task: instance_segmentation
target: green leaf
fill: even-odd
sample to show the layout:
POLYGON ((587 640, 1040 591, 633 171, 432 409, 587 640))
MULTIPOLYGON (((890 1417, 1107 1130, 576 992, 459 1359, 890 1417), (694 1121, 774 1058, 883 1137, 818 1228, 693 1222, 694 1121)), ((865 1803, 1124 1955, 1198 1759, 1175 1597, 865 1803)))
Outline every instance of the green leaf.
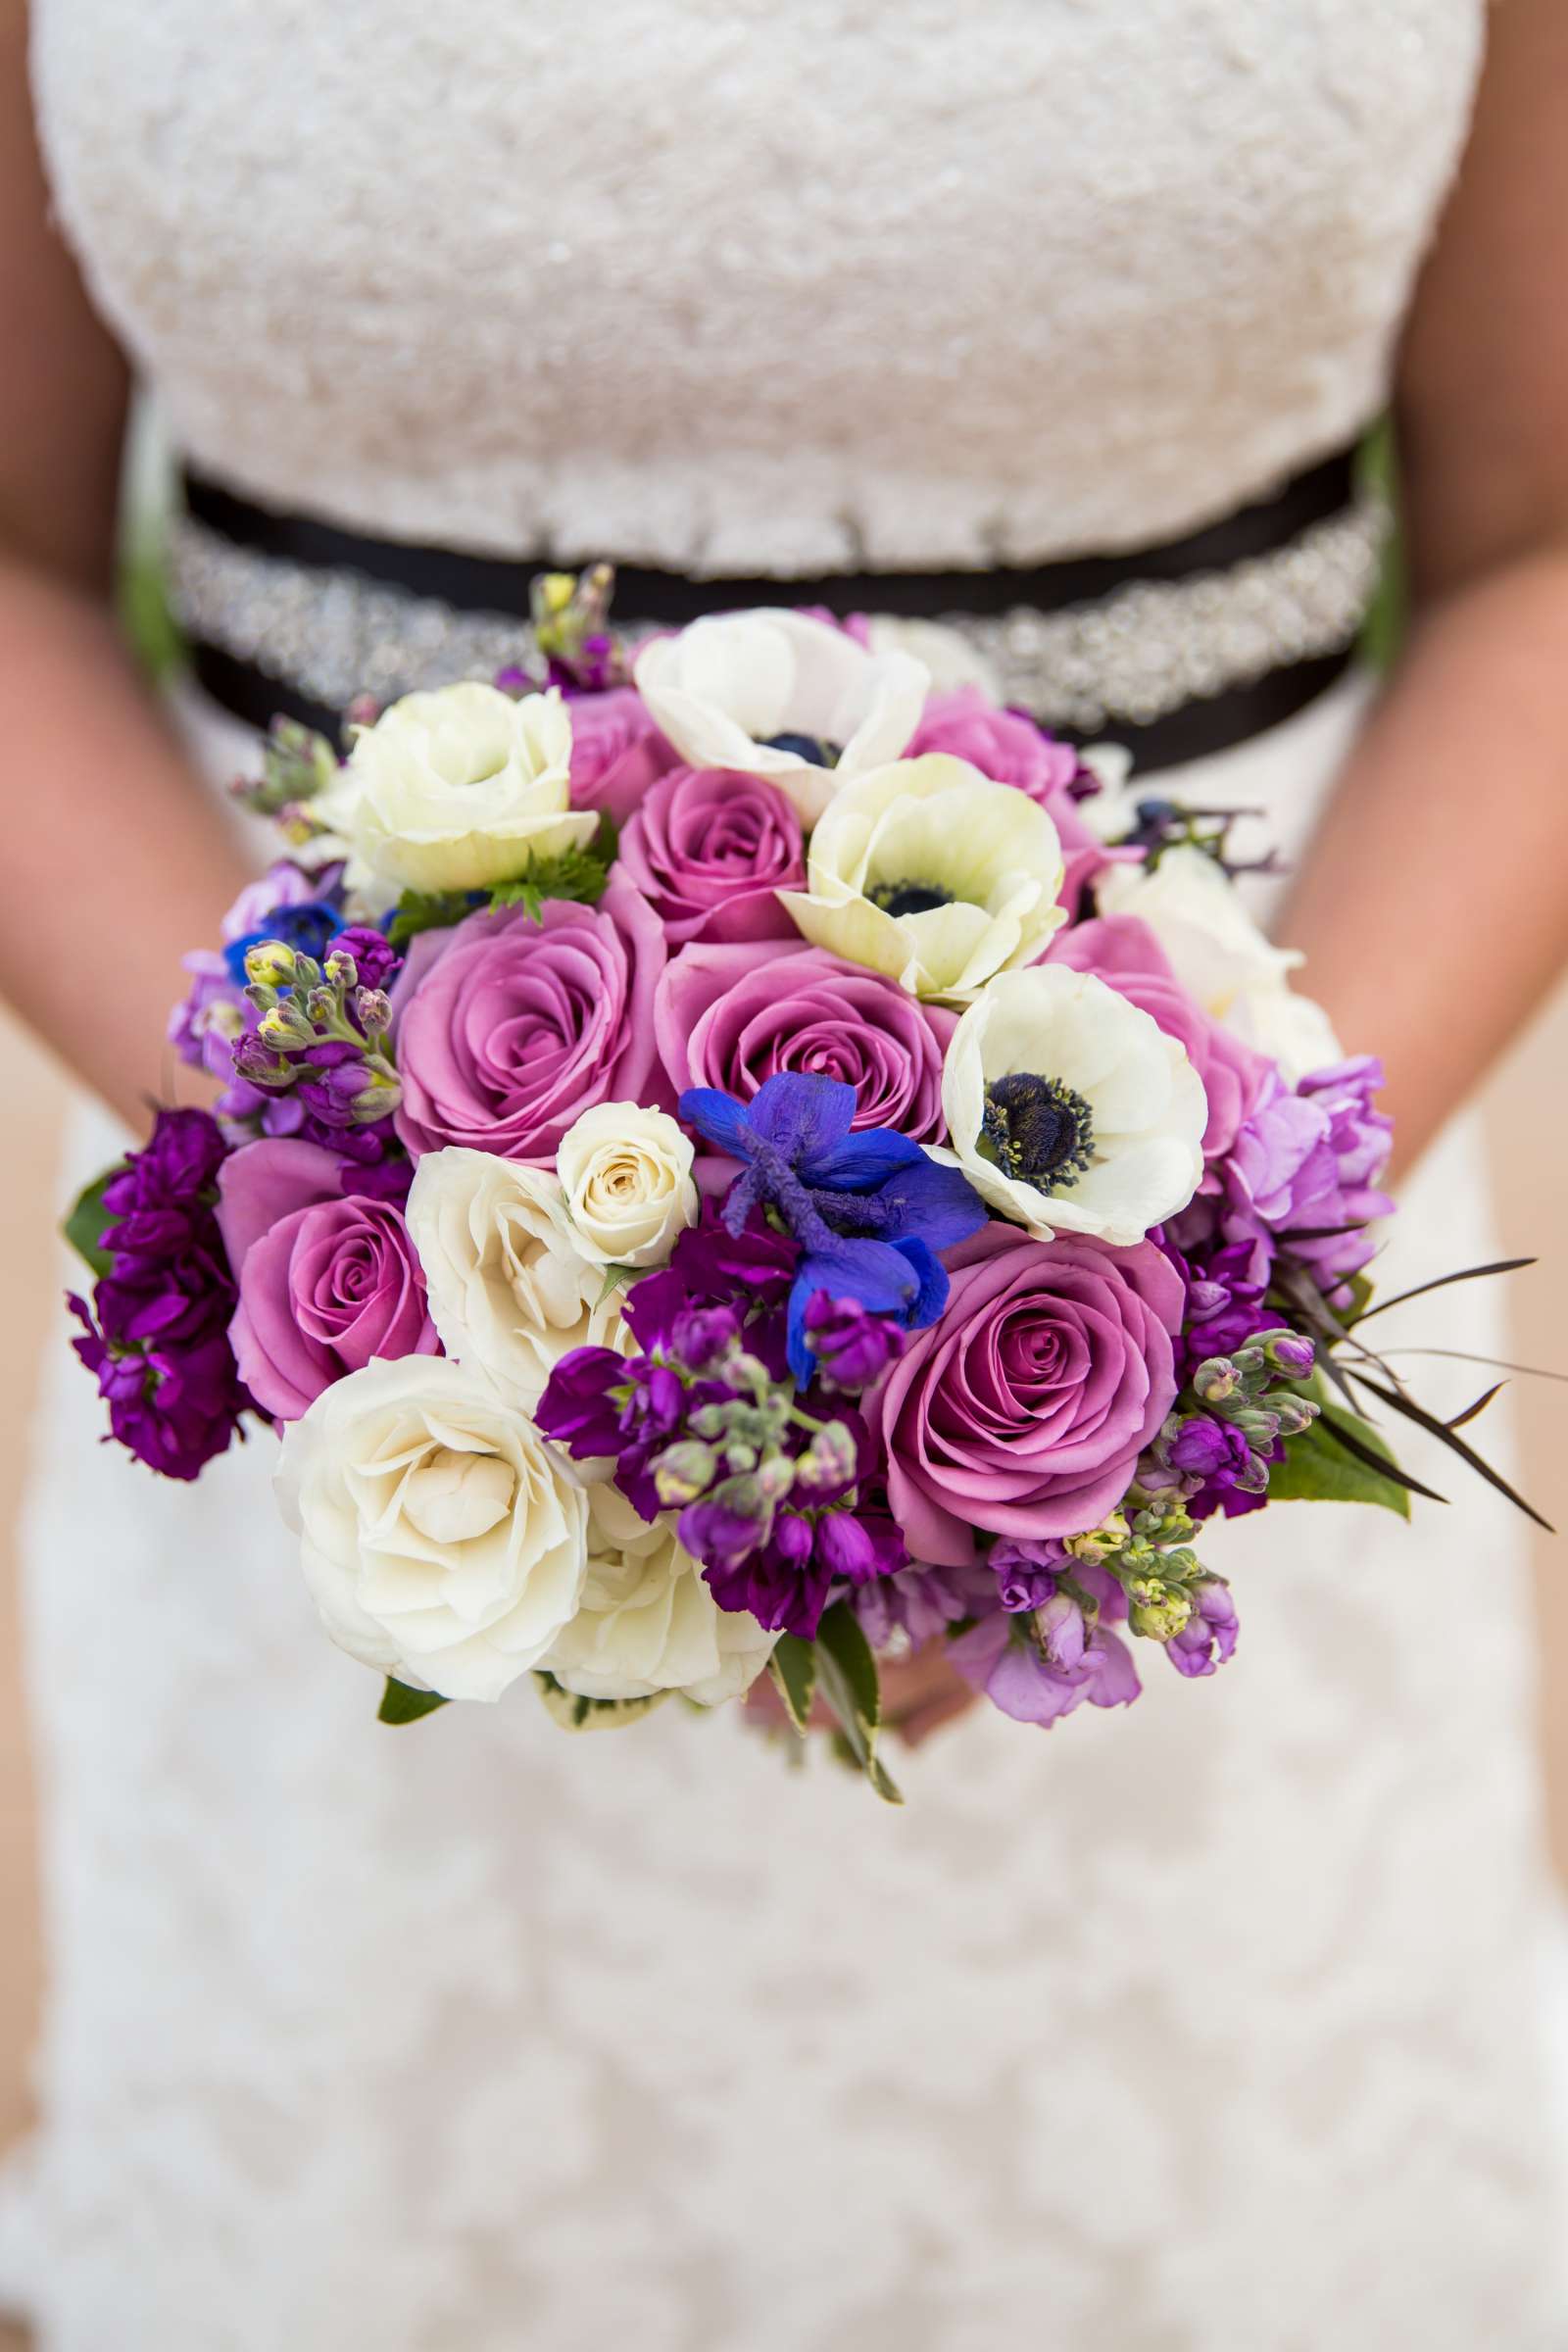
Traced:
POLYGON ((888 1803, 902 1804, 902 1795, 881 1762, 876 1750, 881 1718, 879 1679, 875 1659, 850 1604, 840 1601, 825 1613, 819 1625, 815 1646, 818 1681, 822 1697, 833 1712, 848 1746, 878 1796, 888 1803))
POLYGON ((1305 1499, 1380 1505, 1409 1519, 1408 1493, 1396 1476, 1384 1475, 1362 1456, 1368 1452, 1394 1465, 1394 1457, 1384 1439, 1368 1422, 1337 1405, 1325 1405, 1318 1419, 1307 1430, 1286 1441, 1284 1459, 1270 1468, 1268 1500, 1305 1499))
POLYGON ((561 1727, 574 1733, 619 1728, 641 1718, 669 1698, 670 1691, 659 1691, 649 1696, 619 1700, 598 1700, 567 1691, 551 1673, 537 1669, 532 1676, 547 1711, 561 1727))
POLYGON ((100 1280, 113 1271, 113 1253, 104 1244, 105 1232, 117 1221, 104 1205, 103 1196, 108 1186, 123 1169, 126 1163, 122 1160, 104 1172, 83 1190, 64 1221, 62 1231, 66 1240, 100 1280))
POLYGON ((637 1282, 648 1269, 620 1264, 612 1264, 606 1268, 603 1285, 595 1302, 595 1307, 601 1306, 618 1291, 637 1282))
POLYGON ((416 1722, 450 1702, 443 1696, 433 1691, 416 1690, 388 1676, 376 1719, 391 1726, 416 1722))
POLYGON ((491 895, 492 906, 521 906, 531 919, 537 920, 546 900, 564 900, 592 905, 601 897, 608 881, 608 862, 591 851, 573 847, 555 858, 537 861, 524 875, 497 887, 491 895))
POLYGON ((388 945, 398 952, 404 950, 412 939, 427 930, 455 926, 483 902, 478 894, 462 892, 428 894, 410 890, 404 894, 387 929, 388 945))
POLYGON ((787 1634, 780 1639, 769 1659, 769 1672, 796 1731, 805 1735, 814 1699, 817 1675, 816 1654, 811 1643, 787 1634))

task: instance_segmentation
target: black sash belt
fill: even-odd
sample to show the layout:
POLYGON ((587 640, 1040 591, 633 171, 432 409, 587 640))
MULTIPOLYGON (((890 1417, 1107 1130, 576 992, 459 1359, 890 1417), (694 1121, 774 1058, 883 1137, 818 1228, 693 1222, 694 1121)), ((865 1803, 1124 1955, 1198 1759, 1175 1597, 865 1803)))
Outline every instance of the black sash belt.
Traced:
MULTIPOLYGON (((1127 745, 1144 771, 1214 755, 1257 735, 1299 710, 1342 674, 1352 657, 1362 596, 1303 632, 1289 565, 1314 563, 1322 526, 1356 525, 1354 455, 1345 452, 1302 472, 1278 493, 1176 542, 1121 555, 978 572, 844 572, 788 581, 759 576, 703 579, 637 565, 617 565, 613 616, 623 626, 678 627, 711 612, 778 603, 955 624, 981 650, 1015 647, 1039 618, 1053 644, 1052 616, 1119 612, 1118 627, 1130 626, 1127 591, 1207 582, 1198 601, 1144 597, 1152 624, 1172 633, 1171 661, 1184 661, 1194 632, 1226 628, 1225 602, 1244 594, 1252 649, 1234 681, 1225 677, 1225 640, 1215 633, 1212 680, 1150 716, 1108 701, 1097 723, 1074 723, 1052 694, 1048 670, 1040 692, 1012 694, 1069 740, 1110 739, 1127 745), (1279 643, 1258 656, 1259 614, 1271 611, 1270 558, 1278 560, 1279 643)), ((366 537, 313 515, 276 514, 190 471, 184 476, 185 537, 174 548, 174 602, 188 632, 196 674, 210 695, 239 718, 262 727, 279 710, 332 732, 355 686, 328 700, 311 690, 300 645, 312 630, 313 592, 335 583, 340 603, 369 583, 386 593, 375 604, 375 655, 396 668, 399 600, 420 600, 427 662, 430 607, 446 607, 460 635, 466 615, 493 621, 498 641, 515 628, 518 659, 526 647, 530 581, 550 561, 514 561, 366 537)))

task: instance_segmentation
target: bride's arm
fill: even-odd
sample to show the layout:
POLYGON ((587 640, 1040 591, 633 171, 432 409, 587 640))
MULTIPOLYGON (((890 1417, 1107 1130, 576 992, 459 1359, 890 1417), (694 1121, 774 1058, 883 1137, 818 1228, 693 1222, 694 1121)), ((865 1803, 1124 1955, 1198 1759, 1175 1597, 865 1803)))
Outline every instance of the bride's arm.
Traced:
POLYGON ((1481 1077, 1560 969, 1568 950, 1568 11, 1559 0, 1500 0, 1470 151, 1415 303, 1401 362, 1398 417, 1413 602, 1412 634, 1296 888, 1281 933, 1309 955, 1304 984, 1325 1002, 1348 1044, 1370 1042, 1386 1058, 1402 1164, 1408 1164, 1481 1077))
POLYGON ((220 810, 191 774, 123 647, 109 608, 126 379, 123 363, 88 307, 70 257, 51 225, 34 141, 25 70, 24 9, 0 0, 0 991, 91 1086, 137 1125, 168 1075, 164 1023, 179 985, 178 954, 207 940, 243 874, 220 810))

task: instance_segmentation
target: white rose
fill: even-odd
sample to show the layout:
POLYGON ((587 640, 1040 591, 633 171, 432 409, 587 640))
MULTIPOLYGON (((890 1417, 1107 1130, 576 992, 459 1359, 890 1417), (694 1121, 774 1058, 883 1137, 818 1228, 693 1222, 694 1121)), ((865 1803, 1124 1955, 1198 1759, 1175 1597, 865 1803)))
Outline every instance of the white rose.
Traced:
POLYGON ((807 940, 847 959, 886 973, 919 998, 971 999, 998 971, 1035 959, 1067 915, 1059 901, 1065 865, 1056 828, 1044 808, 1012 786, 992 781, 966 761, 941 753, 884 766, 844 786, 810 838, 807 893, 777 893, 807 940))
POLYGON ((1201 1141, 1208 1115, 1205 1091, 1181 1045, 1099 977, 1047 964, 999 976, 959 1020, 944 1058, 943 1106, 956 1157, 974 1187, 997 1211, 1044 1239, 1060 1230, 1095 1235, 1115 1246, 1129 1246, 1191 1200, 1203 1171, 1201 1141))
POLYGON ((286 1433, 276 1479, 284 1518, 300 1537, 304 1575, 328 1633, 351 1656, 447 1697, 493 1700, 545 1654, 579 1606, 586 1571, 587 1497, 565 1464, 487 1384, 446 1357, 416 1356, 368 1364, 327 1389, 286 1433))
POLYGON ((660 729, 689 764, 764 775, 785 791, 807 827, 816 823, 844 780, 899 757, 918 725, 929 682, 925 666, 902 648, 870 653, 845 631, 796 611, 764 609, 702 618, 677 635, 652 641, 637 658, 635 681, 660 729))
POLYGON ((665 1262, 680 1232, 697 1220, 699 1202, 693 1176, 694 1146, 670 1114, 629 1102, 600 1103, 581 1114, 562 1140, 557 1158, 558 1175, 576 1244, 583 1256, 603 1265, 650 1266, 665 1262))
POLYGON ((448 1353, 484 1376, 501 1394, 525 1410, 533 1409, 559 1358, 581 1345, 622 1346, 620 1295, 607 1296, 603 1263, 588 1259, 577 1246, 555 1176, 474 1150, 452 1148, 423 1155, 417 1163, 407 1206, 407 1222, 425 1274, 431 1319, 448 1353))
POLYGON ((1346 1058, 1345 1051, 1324 1008, 1316 1001, 1283 981, 1274 988, 1257 988, 1235 999, 1226 1025, 1245 1043, 1279 1065, 1287 1084, 1294 1086, 1309 1074, 1334 1067, 1346 1058))
POLYGON ((1153 932, 1179 982, 1208 1014, 1258 1051, 1279 1060, 1288 1082, 1344 1058, 1326 1015, 1313 1001, 1291 990, 1289 974, 1305 960, 1299 952, 1277 948, 1250 917, 1232 879, 1210 856, 1191 847, 1179 847, 1163 853, 1152 870, 1131 864, 1106 867, 1095 885, 1101 913, 1126 913, 1145 921, 1153 932))
POLYGON ((316 808, 349 846, 363 874, 394 890, 436 892, 486 889, 521 875, 535 861, 592 840, 599 826, 597 813, 569 810, 570 715, 557 691, 516 700, 482 682, 466 682, 408 696, 390 706, 371 727, 359 729, 348 761, 316 808))
POLYGON ((630 1699, 676 1689, 706 1707, 739 1696, 758 1678, 778 1640, 748 1613, 720 1609, 695 1562, 679 1544, 670 1514, 649 1525, 612 1485, 589 1489, 588 1569, 578 1611, 559 1635, 543 1664, 570 1692, 595 1699, 630 1699))

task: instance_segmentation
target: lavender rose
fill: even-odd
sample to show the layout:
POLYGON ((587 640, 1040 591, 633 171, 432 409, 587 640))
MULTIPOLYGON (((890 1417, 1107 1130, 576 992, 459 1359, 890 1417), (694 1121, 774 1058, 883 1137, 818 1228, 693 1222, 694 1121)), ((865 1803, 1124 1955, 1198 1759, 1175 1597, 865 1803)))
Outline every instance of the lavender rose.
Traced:
POLYGON ((1030 1540, 1082 1532, 1097 1525, 1121 1499, 1143 1447, 1154 1437, 1176 1393, 1172 1342, 1185 1296, 1178 1272, 1152 1244, 1113 1250, 1089 1237, 1063 1235, 1044 1244, 1007 1225, 992 1223, 947 1256, 953 1283, 947 1308, 937 1324, 914 1334, 868 1406, 874 1431, 887 1451, 889 1502, 914 1556, 941 1566, 965 1566, 976 1557, 975 1530, 1030 1540))
POLYGON ((804 839, 799 817, 781 791, 763 777, 717 769, 675 768, 652 782, 619 841, 620 866, 660 913, 671 943, 682 943, 699 935, 729 940, 795 937, 794 924, 773 894, 778 887, 804 888, 806 877, 804 839))
POLYGON ((1151 926, 1134 916, 1110 916, 1082 922, 1054 938, 1045 959, 1097 975, 1152 1017, 1162 1031, 1182 1045, 1205 1091, 1209 1115, 1202 1139, 1203 1157, 1212 1161, 1230 1152, 1243 1125, 1274 1080, 1271 1064, 1204 1012, 1178 981, 1151 926))
POLYGON ((907 760, 929 753, 944 753, 968 761, 994 781, 1012 784, 1048 808, 1054 818, 1083 770, 1076 749, 1048 735, 1023 713, 1001 708, 977 685, 970 684, 929 695, 919 725, 904 755, 907 760))
POLYGON ((325 1388, 373 1359, 439 1352, 439 1341, 427 1311, 423 1276, 400 1208, 392 1200, 343 1193, 344 1162, 311 1142, 264 1140, 232 1153, 220 1172, 220 1226, 240 1292, 229 1334, 242 1377, 258 1404, 281 1421, 298 1420, 325 1388))
POLYGON ((652 999, 665 955, 660 919, 633 888, 615 878, 598 906, 548 901, 537 922, 514 909, 480 910, 450 931, 423 933, 414 941, 393 996, 396 1052, 403 1098, 396 1128, 412 1155, 457 1145, 534 1164, 550 1164, 564 1134, 584 1110, 604 1101, 635 1101, 670 1108, 674 1101, 656 1079, 652 999))
POLYGON ((786 944, 688 945, 667 966, 655 999, 655 1031, 664 1069, 676 1094, 690 1086, 712 1087, 749 1102, 767 1079, 783 1070, 840 1078, 858 1089, 855 1128, 892 1127, 923 1143, 942 1140, 941 1082, 944 1051, 957 1021, 955 1012, 913 1000, 892 979, 797 941, 786 944))
POLYGON ((575 808, 606 811, 617 826, 627 823, 653 780, 676 763, 677 755, 659 730, 638 694, 631 687, 570 697, 569 706, 572 735, 569 768, 571 808, 575 808))

